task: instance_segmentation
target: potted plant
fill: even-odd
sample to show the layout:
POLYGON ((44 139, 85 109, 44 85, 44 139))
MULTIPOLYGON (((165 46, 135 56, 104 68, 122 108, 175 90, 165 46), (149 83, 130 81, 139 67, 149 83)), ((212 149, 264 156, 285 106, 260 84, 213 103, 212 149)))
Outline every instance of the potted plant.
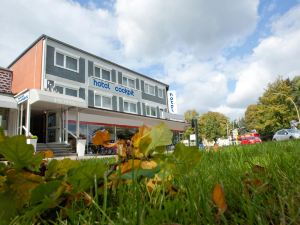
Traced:
POLYGON ((36 149, 38 137, 35 135, 29 135, 31 136, 27 136, 26 139, 26 143, 29 144, 33 145, 34 149, 34 152, 36 152, 36 149))
POLYGON ((76 141, 76 150, 78 157, 83 157, 85 155, 86 139, 85 135, 79 135, 79 136, 76 141))

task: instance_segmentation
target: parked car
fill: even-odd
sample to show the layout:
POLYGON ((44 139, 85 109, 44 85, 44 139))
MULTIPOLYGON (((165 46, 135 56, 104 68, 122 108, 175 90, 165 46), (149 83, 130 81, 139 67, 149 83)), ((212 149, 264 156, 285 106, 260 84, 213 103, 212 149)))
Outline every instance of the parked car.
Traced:
POLYGON ((262 141, 259 137, 255 136, 250 136, 248 137, 242 138, 240 142, 241 145, 251 144, 262 143, 262 141))
POLYGON ((300 131, 296 129, 283 129, 278 131, 274 134, 273 139, 275 141, 287 140, 292 139, 299 139, 300 137, 300 131))

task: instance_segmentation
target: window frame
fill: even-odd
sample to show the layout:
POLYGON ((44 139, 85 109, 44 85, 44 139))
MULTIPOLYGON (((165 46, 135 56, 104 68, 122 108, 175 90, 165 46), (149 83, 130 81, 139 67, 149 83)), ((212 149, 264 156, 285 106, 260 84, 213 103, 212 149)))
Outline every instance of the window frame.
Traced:
POLYGON ((146 112, 146 116, 152 117, 156 117, 157 119, 157 107, 152 105, 147 105, 145 106, 146 112), (154 108, 155 110, 155 115, 152 115, 151 112, 151 108, 154 108), (148 106, 149 108, 150 112, 149 110, 150 114, 148 114, 147 109, 147 108, 148 106))
POLYGON ((136 89, 136 79, 130 76, 126 75, 122 75, 122 85, 128 87, 129 88, 136 89), (134 87, 129 86, 129 80, 135 81, 134 82, 134 87), (123 81, 124 78, 126 78, 127 82, 126 86, 123 81))
POLYGON ((158 96, 159 98, 163 98, 163 93, 164 89, 159 87, 158 88, 158 96), (161 97, 160 94, 159 95, 160 92, 159 91, 161 90, 161 97))
POLYGON ((150 95, 155 96, 155 85, 145 82, 144 83, 144 91, 145 93, 150 95), (150 93, 150 87, 151 85, 154 89, 154 93, 152 93, 154 94, 150 93))
POLYGON ((138 114, 138 102, 130 100, 124 99, 123 100, 123 111, 127 113, 136 114, 138 114), (136 112, 131 112, 130 109, 130 104, 135 104, 136 108, 136 112), (128 111, 125 111, 125 102, 128 103, 128 111))
POLYGON ((113 97, 112 95, 104 94, 98 92, 94 92, 94 107, 99 108, 105 109, 112 110, 112 97, 113 97), (111 104, 110 107, 103 107, 103 97, 107 97, 110 98, 111 102, 110 100, 111 104), (101 97, 101 106, 97 105, 96 104, 96 95, 101 97))
POLYGON ((56 86, 63 88, 63 93, 61 93, 53 91, 58 94, 62 94, 66 96, 74 97, 76 96, 67 95, 66 92, 66 88, 74 90, 76 90, 77 94, 76 98, 77 97, 79 97, 79 88, 74 85, 65 85, 64 83, 55 81, 54 83, 53 90, 54 90, 56 86))
POLYGON ((55 47, 54 58, 54 64, 57 68, 58 67, 68 70, 78 73, 79 73, 79 57, 64 51, 60 49, 56 49, 55 47), (67 65, 66 60, 67 62, 66 58, 68 57, 76 60, 77 63, 76 68, 77 66, 77 70, 71 69, 73 68, 68 68, 67 65), (56 58, 57 58, 56 56, 58 52, 59 54, 63 55, 63 66, 56 63, 56 58))
POLYGON ((93 76, 99 79, 103 80, 107 82, 112 82, 112 77, 111 70, 107 68, 96 63, 94 63, 93 70, 93 76), (109 80, 103 78, 103 70, 104 70, 108 72, 109 72, 109 80), (95 70, 97 67, 100 71, 100 77, 97 77, 95 74, 95 70))

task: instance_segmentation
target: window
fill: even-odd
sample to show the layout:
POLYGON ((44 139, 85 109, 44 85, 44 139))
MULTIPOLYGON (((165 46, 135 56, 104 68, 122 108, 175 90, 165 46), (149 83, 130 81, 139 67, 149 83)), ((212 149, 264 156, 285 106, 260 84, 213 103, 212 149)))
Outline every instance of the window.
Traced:
POLYGON ((156 107, 150 106, 146 106, 146 114, 147 116, 151 116, 156 117, 157 115, 156 107))
POLYGON ((136 88, 135 85, 135 80, 127 77, 123 76, 122 81, 123 79, 122 84, 122 85, 136 89, 134 88, 136 88))
POLYGON ((137 103, 130 102, 126 101, 124 101, 124 111, 126 112, 133 113, 137 113, 137 103))
POLYGON ((104 80, 110 81, 111 79, 110 71, 105 69, 101 69, 100 67, 95 66, 94 69, 94 76, 100 78, 104 80))
POLYGON ((78 72, 78 59, 64 54, 59 52, 56 52, 55 55, 55 65, 61 67, 77 72, 78 72))
POLYGON ((110 72, 108 70, 102 69, 102 79, 109 81, 111 80, 110 77, 110 72))
POLYGON ((71 96, 77 97, 77 90, 72 89, 68 88, 65 89, 65 94, 71 96))
POLYGON ((99 107, 108 109, 112 109, 112 98, 108 96, 106 96, 95 94, 95 107, 99 107))
POLYGON ((159 98, 163 98, 163 89, 159 88, 158 89, 158 96, 159 98))
POLYGON ((94 76, 95 76, 99 78, 100 78, 101 74, 101 69, 97 67, 95 67, 94 73, 95 71, 94 76))
POLYGON ((152 95, 155 95, 155 87, 152 85, 145 83, 144 88, 145 86, 145 93, 152 95))

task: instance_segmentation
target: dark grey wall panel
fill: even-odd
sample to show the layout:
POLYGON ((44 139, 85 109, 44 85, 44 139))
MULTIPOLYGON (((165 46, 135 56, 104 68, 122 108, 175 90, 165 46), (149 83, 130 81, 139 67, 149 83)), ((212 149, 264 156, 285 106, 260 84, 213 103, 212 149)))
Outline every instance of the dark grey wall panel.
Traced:
POLYGON ((85 99, 85 89, 84 88, 80 88, 79 91, 79 97, 83 99, 85 99))
POLYGON ((56 67, 54 64, 54 47, 50 46, 47 46, 46 65, 46 73, 49 74, 63 78, 78 82, 85 83, 85 59, 81 58, 79 60, 79 72, 75 72, 70 70, 59 67, 56 67))
POLYGON ((112 82, 116 82, 116 70, 112 70, 111 72, 112 76, 112 82))
POLYGON ((139 90, 140 90, 140 86, 139 88, 140 84, 139 86, 140 82, 139 84, 139 79, 136 79, 136 89, 139 90))
POLYGON ((117 96, 113 96, 112 99, 112 109, 116 111, 117 111, 118 107, 117 106, 117 96))
POLYGON ((94 65, 92 61, 88 61, 88 74, 89 78, 91 76, 93 76, 94 72, 94 65))
POLYGON ((143 92, 142 93, 142 99, 150 101, 161 104, 166 105, 166 99, 164 98, 160 98, 156 96, 150 95, 143 92))
POLYGON ((142 103, 142 111, 143 111, 142 113, 145 117, 146 115, 146 107, 145 103, 142 103))
POLYGON ((159 87, 155 86, 155 96, 159 97, 158 96, 158 88, 159 87))
POLYGON ((122 84, 122 73, 120 72, 118 72, 118 83, 121 84, 122 84))
POLYGON ((141 103, 139 101, 137 104, 137 111, 140 116, 141 114, 141 103))
POLYGON ((145 81, 141 80, 141 91, 144 92, 144 82, 145 81))
POLYGON ((160 112, 159 107, 156 107, 157 113, 157 118, 160 118, 160 112))
POLYGON ((122 112, 124 111, 123 106, 123 98, 121 97, 119 97, 119 111, 122 112))
POLYGON ((89 90, 88 93, 88 106, 90 106, 94 107, 94 92, 91 90, 89 90))

